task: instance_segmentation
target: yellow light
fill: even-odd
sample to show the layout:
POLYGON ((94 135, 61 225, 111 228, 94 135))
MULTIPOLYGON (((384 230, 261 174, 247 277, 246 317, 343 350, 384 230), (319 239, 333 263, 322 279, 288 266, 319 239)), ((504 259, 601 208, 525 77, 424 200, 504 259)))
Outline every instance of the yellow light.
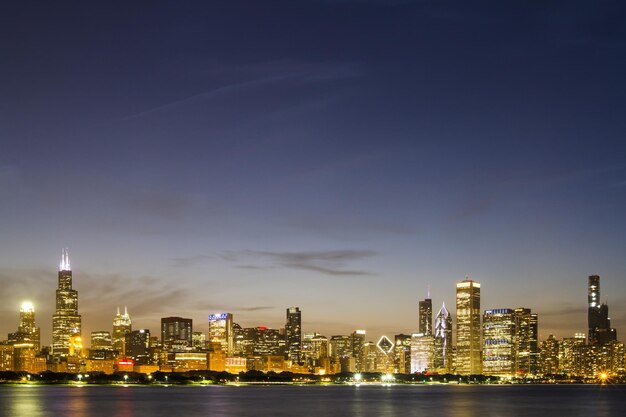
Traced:
POLYGON ((602 381, 606 381, 608 378, 608 374, 606 373, 602 373, 600 374, 600 378, 602 381))
POLYGON ((21 304, 21 311, 26 312, 32 312, 34 311, 34 307, 33 303, 29 301, 26 301, 21 304))

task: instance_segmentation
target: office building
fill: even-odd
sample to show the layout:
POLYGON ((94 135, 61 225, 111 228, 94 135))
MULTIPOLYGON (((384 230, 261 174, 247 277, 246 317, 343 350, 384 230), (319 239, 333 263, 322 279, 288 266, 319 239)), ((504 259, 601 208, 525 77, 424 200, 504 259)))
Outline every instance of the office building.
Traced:
POLYGON ((124 309, 124 314, 120 314, 120 310, 118 306, 116 315, 113 320, 113 328, 112 339, 113 349, 117 351, 119 355, 123 357, 126 353, 125 352, 125 347, 126 335, 132 331, 132 323, 126 307, 124 309))
POLYGON ((106 331, 92 331, 91 334, 91 350, 113 350, 112 343, 112 337, 110 332, 106 331))
POLYGON ((20 308, 20 313, 19 324, 17 332, 9 334, 9 344, 18 344, 24 347, 27 346, 39 353, 40 347, 40 329, 36 326, 35 319, 35 312, 33 304, 29 302, 23 302, 20 308))
POLYGON ((432 335, 428 335, 417 333, 412 335, 411 340, 411 373, 422 373, 433 370, 434 348, 434 339, 432 335))
POLYGON ((488 375, 504 377, 513 377, 515 373, 516 324, 514 310, 510 309, 485 310, 483 317, 483 374, 488 375))
POLYGON ((125 356, 132 359, 137 365, 146 365, 151 362, 150 347, 150 331, 147 329, 140 329, 129 332, 125 336, 125 356))
POLYGON ((603 345, 611 341, 617 340, 616 330, 611 327, 608 305, 600 302, 600 277, 597 275, 588 276, 588 325, 589 329, 588 338, 588 343, 592 345, 603 345))
POLYGON ((294 363, 301 363, 301 357, 302 336, 301 321, 301 310, 297 307, 291 307, 286 309, 285 341, 286 339, 286 358, 290 360, 294 363))
POLYGON ((435 319, 434 344, 434 356, 433 365, 434 369, 443 372, 450 372, 452 368, 452 319, 451 315, 446 308, 444 302, 435 319))
POLYGON ((78 292, 72 288, 72 274, 68 252, 66 248, 63 250, 58 275, 58 288, 56 291, 56 308, 53 317, 53 330, 52 353, 57 358, 69 356, 70 351, 70 338, 80 338, 81 332, 81 317, 78 313, 78 292))
POLYGON ((524 308, 518 308, 514 310, 515 329, 516 334, 515 341, 515 370, 518 375, 535 375, 540 372, 539 359, 538 328, 538 318, 537 314, 532 313, 530 309, 524 308))
POLYGON ((467 279, 456 284, 456 317, 457 321, 456 338, 456 373, 463 375, 478 374, 482 374, 482 360, 481 355, 482 351, 481 334, 480 291, 480 283, 469 279, 467 279))
POLYGON ((232 356, 234 351, 233 319, 233 315, 230 313, 218 313, 216 314, 212 314, 208 316, 209 325, 208 342, 213 348, 217 344, 228 356, 232 356))
POLYGON ((429 297, 419 302, 419 317, 418 328, 420 333, 427 335, 432 335, 432 301, 429 297))
POLYGON ((167 317, 161 319, 161 343, 165 351, 182 351, 190 349, 192 345, 192 334, 193 330, 192 319, 177 317, 167 317))

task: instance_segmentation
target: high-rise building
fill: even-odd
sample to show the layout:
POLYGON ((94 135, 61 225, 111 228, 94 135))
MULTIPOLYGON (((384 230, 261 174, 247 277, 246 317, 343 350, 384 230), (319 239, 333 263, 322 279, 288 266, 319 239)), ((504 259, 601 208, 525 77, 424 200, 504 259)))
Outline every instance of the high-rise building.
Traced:
POLYGON ((91 334, 91 350, 113 350, 112 343, 112 337, 110 331, 92 331, 91 334))
POLYGON ((434 359, 433 363, 434 369, 446 372, 450 372, 452 368, 452 317, 446 308, 444 302, 435 319, 434 348, 434 359))
POLYGON ((210 344, 218 344, 221 348, 229 357, 233 355, 234 350, 233 327, 233 315, 230 313, 218 313, 216 314, 212 314, 208 316, 209 326, 209 335, 208 340, 210 344))
POLYGON ((485 311, 483 317, 483 341, 484 345, 483 356, 483 374, 505 377, 511 377, 515 375, 516 322, 513 309, 494 309, 485 311))
POLYGON ((206 348, 206 336, 203 332, 199 332, 195 331, 193 332, 192 333, 192 345, 194 349, 201 350, 206 348))
POLYGON ((574 338, 563 338, 558 344, 559 353, 558 360, 560 374, 570 375, 574 375, 576 370, 576 353, 578 348, 585 345, 585 334, 575 334, 574 338))
POLYGON ((56 309, 53 318, 53 334, 52 353, 56 358, 68 356, 70 352, 70 339, 80 339, 81 331, 81 317, 78 313, 78 292, 72 288, 72 274, 69 257, 67 249, 63 249, 58 276, 58 288, 56 291, 56 309))
POLYGON ((285 341, 286 339, 286 357, 294 363, 301 363, 302 332, 301 325, 301 310, 297 307, 291 307, 286 309, 285 341))
POLYGON ((125 352, 126 357, 133 359, 137 364, 141 365, 150 364, 150 331, 147 329, 140 329, 127 333, 125 336, 125 352))
POLYGON ((161 343, 164 350, 171 351, 180 351, 188 349, 192 346, 192 334, 193 330, 192 319, 177 317, 167 317, 161 319, 161 343))
POLYGON ((537 314, 532 313, 530 309, 524 308, 516 308, 514 313, 516 333, 515 342, 515 371, 521 375, 535 375, 539 373, 539 356, 538 333, 538 318, 537 314))
POLYGON ((395 336, 395 346, 394 350, 395 360, 395 369, 394 373, 409 374, 411 373, 411 342, 412 336, 405 334, 399 334, 395 336))
POLYGON ((427 335, 419 333, 415 334, 412 334, 411 343, 411 373, 421 373, 433 370, 434 348, 434 340, 432 335, 427 335))
POLYGON ((456 339, 456 372, 463 375, 478 374, 482 374, 482 360, 481 355, 482 351, 481 336, 480 293, 480 283, 469 279, 467 279, 456 284, 456 316, 457 320, 456 339))
POLYGON ((125 349, 126 335, 132 331, 132 322, 129 315, 126 306, 124 309, 124 314, 120 314, 120 310, 118 306, 116 315, 113 320, 113 330, 112 339, 113 349, 117 351, 120 356, 126 355, 125 349))
POLYGON ((588 343, 594 345, 598 344, 603 345, 611 341, 617 340, 616 330, 612 328, 609 316, 608 305, 600 302, 600 277, 597 275, 588 276, 588 325, 589 329, 588 338, 588 343))
POLYGON ((366 330, 356 330, 351 334, 352 356, 355 360, 355 367, 357 372, 364 372, 365 368, 363 362, 363 353, 362 351, 365 344, 366 334, 366 330))
POLYGON ((546 340, 541 343, 540 353, 541 363, 541 372, 545 375, 550 375, 557 374, 559 370, 559 344, 554 335, 550 334, 546 340))
POLYGON ((29 302, 23 302, 20 308, 20 316, 18 330, 17 332, 9 334, 9 343, 22 345, 22 347, 28 347, 35 350, 37 353, 40 349, 40 330, 35 323, 35 313, 33 304, 29 302))
POLYGON ((384 373, 393 373, 395 367, 394 344, 388 337, 383 335, 379 340, 376 345, 378 349, 377 353, 376 364, 376 371, 384 373))
POLYGON ((419 324, 418 322, 419 333, 427 335, 432 335, 432 301, 429 295, 427 298, 419 302, 419 324))

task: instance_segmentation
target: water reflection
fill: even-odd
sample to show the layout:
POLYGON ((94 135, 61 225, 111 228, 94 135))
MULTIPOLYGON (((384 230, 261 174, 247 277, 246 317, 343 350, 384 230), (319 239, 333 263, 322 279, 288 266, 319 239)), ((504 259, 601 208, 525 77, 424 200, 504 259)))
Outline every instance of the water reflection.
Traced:
POLYGON ((23 386, 15 387, 9 396, 2 395, 0 403, 3 409, 5 407, 9 411, 9 415, 18 416, 25 416, 40 417, 44 415, 43 410, 42 397, 39 392, 39 387, 32 385, 25 385, 23 386))

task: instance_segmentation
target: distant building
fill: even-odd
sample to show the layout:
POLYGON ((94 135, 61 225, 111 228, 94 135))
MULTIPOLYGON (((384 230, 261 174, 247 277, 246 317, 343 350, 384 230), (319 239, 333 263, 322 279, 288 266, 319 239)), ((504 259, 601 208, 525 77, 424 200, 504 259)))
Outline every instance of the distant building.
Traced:
POLYGON ((91 350, 113 350, 112 343, 112 337, 110 331, 92 331, 91 334, 91 350))
POLYGON ((286 357, 294 363, 301 363, 302 332, 301 325, 301 310, 297 307, 291 307, 286 310, 285 338, 286 340, 286 357))
POLYGON ((565 338, 560 341, 558 345, 559 351, 558 361, 559 365, 559 373, 567 375, 575 375, 576 367, 576 353, 579 346, 585 345, 585 334, 577 334, 572 338, 565 338))
POLYGON ((452 341, 452 317, 446 308, 444 302, 435 319, 434 348, 434 356, 433 365, 434 369, 444 372, 450 372, 452 369, 452 352, 453 348, 452 341))
POLYGON ((363 364, 363 358, 362 349, 365 344, 366 334, 366 330, 356 330, 351 334, 352 356, 355 360, 355 366, 357 372, 365 372, 365 367, 363 364))
POLYGON ((147 329, 140 329, 138 330, 132 331, 125 336, 125 356, 132 359, 136 365, 146 365, 151 363, 150 347, 150 331, 147 329))
POLYGON ((516 334, 516 330, 514 310, 510 309, 494 309, 485 311, 483 317, 483 374, 504 377, 513 377, 515 374, 516 334))
POLYGON ((588 324, 589 328, 588 343, 594 345, 603 345, 609 342, 617 340, 616 329, 611 328, 608 305, 600 303, 600 277, 597 275, 588 276, 588 324))
POLYGON ((541 343, 540 351, 541 365, 541 373, 545 375, 551 375, 559 373, 559 343, 556 339, 554 335, 550 334, 546 340, 541 343))
POLYGON ((113 349, 117 351, 120 356, 126 355, 125 348, 126 335, 132 331, 132 322, 129 315, 126 306, 124 309, 124 314, 120 314, 120 310, 118 306, 116 315, 113 321, 113 328, 112 341, 113 349))
POLYGON ((456 317, 457 321, 456 338, 456 372, 461 375, 482 374, 482 362, 481 355, 482 351, 481 336, 480 291, 480 283, 469 279, 467 279, 456 284, 456 317))
POLYGON ((33 304, 29 302, 26 302, 21 305, 20 312, 20 318, 17 332, 9 334, 9 342, 12 344, 28 345, 38 353, 40 349, 40 329, 36 326, 35 319, 35 312, 33 304))
POLYGON ((418 333, 412 334, 411 341, 411 373, 421 373, 433 370, 434 348, 434 339, 432 335, 428 335, 418 333))
POLYGON ((395 342, 394 355, 395 369, 394 373, 407 374, 411 373, 411 340, 412 336, 405 334, 399 334, 394 336, 395 342))
POLYGON ((418 324, 419 332, 426 335, 433 335, 432 326, 432 301, 429 297, 419 302, 419 320, 418 324))
POLYGON ((206 335, 202 332, 198 332, 194 331, 193 333, 192 331, 192 345, 194 349, 199 349, 197 350, 205 349, 206 347, 206 335))
POLYGON ((53 318, 53 333, 52 354, 57 358, 69 356, 70 346, 70 338, 81 335, 81 317, 78 313, 78 292, 72 288, 72 274, 69 257, 67 249, 62 250, 62 257, 58 274, 58 288, 56 291, 56 309, 53 318))
POLYGON ((208 338, 209 344, 218 344, 221 348, 228 356, 232 356, 234 351, 233 330, 233 315, 229 313, 210 314, 208 318, 209 324, 209 336, 208 338))
POLYGON ((165 351, 180 351, 188 349, 192 346, 192 333, 193 323, 192 319, 177 317, 167 317, 161 319, 161 343, 165 351))
POLYGON ((538 318, 537 314, 532 313, 530 309, 524 308, 518 308, 514 310, 515 328, 515 370, 518 375, 536 375, 540 373, 539 358, 538 331, 538 318))

